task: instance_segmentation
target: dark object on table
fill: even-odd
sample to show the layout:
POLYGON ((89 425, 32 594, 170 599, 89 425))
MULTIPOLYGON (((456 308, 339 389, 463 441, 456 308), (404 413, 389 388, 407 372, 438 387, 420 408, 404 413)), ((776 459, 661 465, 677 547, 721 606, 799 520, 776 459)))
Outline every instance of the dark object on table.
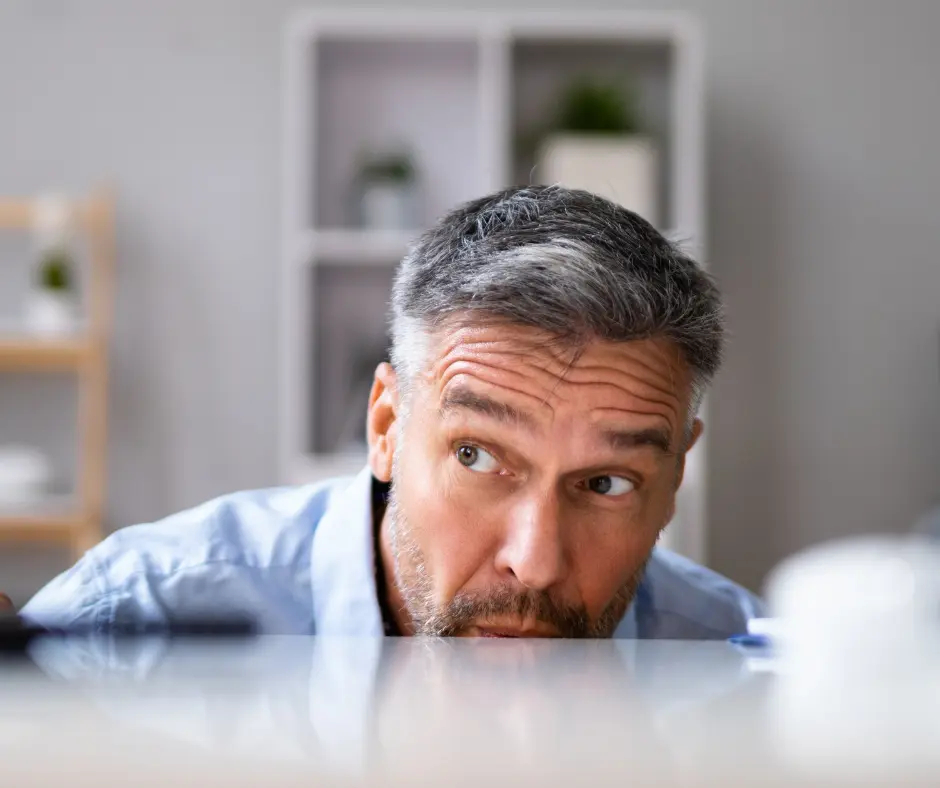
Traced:
POLYGON ((158 637, 167 639, 182 638, 247 638, 259 634, 257 624, 252 619, 235 617, 219 618, 189 618, 166 622, 134 622, 113 626, 105 630, 95 629, 88 627, 42 627, 27 622, 13 614, 0 614, 0 654, 16 655, 25 653, 28 647, 38 638, 66 638, 77 637, 127 638, 158 637))

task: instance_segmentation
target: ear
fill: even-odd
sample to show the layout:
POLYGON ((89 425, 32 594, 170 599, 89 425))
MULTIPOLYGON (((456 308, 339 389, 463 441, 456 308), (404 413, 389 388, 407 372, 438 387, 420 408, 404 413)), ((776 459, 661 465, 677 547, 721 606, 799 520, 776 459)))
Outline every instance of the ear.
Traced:
POLYGON ((690 436, 687 444, 681 454, 678 461, 678 470, 676 484, 677 489, 680 487, 683 480, 687 453, 695 446, 704 431, 704 424, 700 419, 696 418, 693 423, 690 436))
POLYGON ((397 436, 399 405, 396 373, 389 363, 383 362, 377 366, 369 399, 367 418, 367 437, 369 449, 369 464, 375 478, 383 482, 391 481, 393 461, 397 436))

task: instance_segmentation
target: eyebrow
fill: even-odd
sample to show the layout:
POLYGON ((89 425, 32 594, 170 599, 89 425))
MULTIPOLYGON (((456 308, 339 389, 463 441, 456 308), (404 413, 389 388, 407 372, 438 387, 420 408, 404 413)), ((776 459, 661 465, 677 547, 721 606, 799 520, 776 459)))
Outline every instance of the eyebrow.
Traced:
POLYGON ((673 454, 671 447, 671 435, 668 430, 660 428, 649 428, 638 430, 605 430, 603 434, 605 442, 615 451, 621 451, 641 447, 651 447, 667 455, 673 454))
POLYGON ((520 410, 506 403, 491 398, 462 386, 457 386, 448 391, 441 402, 439 410, 442 418, 457 410, 467 410, 496 420, 506 424, 534 428, 535 420, 531 414, 520 410))
MULTIPOLYGON (((535 428, 535 420, 531 414, 483 394, 471 390, 463 386, 457 386, 447 392, 441 402, 439 410, 442 418, 456 411, 467 410, 496 420, 505 424, 530 428, 535 428)), ((603 441, 614 451, 624 451, 637 448, 651 447, 664 454, 671 455, 671 432, 666 429, 656 427, 637 430, 613 429, 603 430, 603 441)))

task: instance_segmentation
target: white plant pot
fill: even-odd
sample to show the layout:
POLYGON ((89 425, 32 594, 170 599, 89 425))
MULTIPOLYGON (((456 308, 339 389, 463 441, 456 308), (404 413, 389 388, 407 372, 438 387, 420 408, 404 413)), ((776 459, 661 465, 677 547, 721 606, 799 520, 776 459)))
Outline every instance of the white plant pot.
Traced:
POLYGON ((379 230, 399 230, 410 229, 414 223, 414 190, 410 184, 376 182, 367 184, 363 187, 360 206, 362 223, 366 229, 379 230))
POLYGON ((549 137, 541 149, 538 160, 538 170, 541 182, 586 190, 611 200, 638 214, 655 226, 659 226, 658 205, 658 152, 652 141, 644 137, 633 136, 585 135, 560 134, 549 137))
POLYGON ((75 298, 71 296, 57 292, 41 290, 34 290, 28 298, 26 320, 29 330, 33 333, 44 336, 60 336, 72 334, 76 331, 78 310, 75 298))
POLYGON ((39 451, 30 447, 10 445, 0 447, 0 508, 15 508, 34 506, 46 496, 52 477, 52 469, 49 460, 39 451))

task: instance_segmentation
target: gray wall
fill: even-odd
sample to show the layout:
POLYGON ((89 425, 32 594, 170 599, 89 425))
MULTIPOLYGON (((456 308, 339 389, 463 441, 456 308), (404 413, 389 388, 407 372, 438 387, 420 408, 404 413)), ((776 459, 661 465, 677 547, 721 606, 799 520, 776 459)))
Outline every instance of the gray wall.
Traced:
MULTIPOLYGON (((940 160, 934 143, 940 122, 940 52, 932 40, 940 26, 940 3, 864 0, 708 0, 685 3, 611 2, 610 7, 684 7, 700 11, 708 37, 710 261, 728 296, 734 341, 711 400, 711 564, 754 587, 779 556, 824 537, 906 527, 940 493, 940 392, 937 384, 940 223, 932 215, 940 201, 940 160)), ((24 192, 56 185, 80 189, 110 175, 119 196, 119 300, 113 358, 110 520, 113 526, 150 519, 231 489, 274 482, 276 406, 276 271, 278 255, 279 34, 289 2, 278 0, 2 0, 0 15, 0 192, 24 192)), ((21 600, 64 563, 66 556, 2 550, 0 585, 21 600)), ((14 385, 0 402, 0 433, 33 420, 41 430, 51 422, 56 393, 33 397, 14 385)))

